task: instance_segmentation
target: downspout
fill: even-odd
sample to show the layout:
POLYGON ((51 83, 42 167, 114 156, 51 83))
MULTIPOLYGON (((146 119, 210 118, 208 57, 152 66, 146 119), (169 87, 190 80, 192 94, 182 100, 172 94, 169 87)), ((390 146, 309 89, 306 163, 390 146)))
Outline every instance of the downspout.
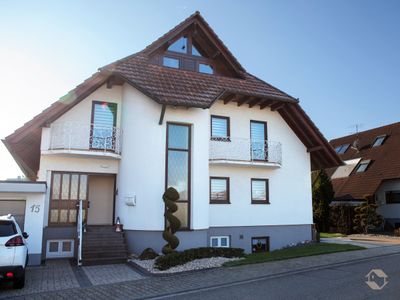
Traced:
POLYGON ((166 109, 166 105, 164 104, 163 103, 161 110, 159 122, 159 125, 162 125, 163 123, 164 118, 166 109))

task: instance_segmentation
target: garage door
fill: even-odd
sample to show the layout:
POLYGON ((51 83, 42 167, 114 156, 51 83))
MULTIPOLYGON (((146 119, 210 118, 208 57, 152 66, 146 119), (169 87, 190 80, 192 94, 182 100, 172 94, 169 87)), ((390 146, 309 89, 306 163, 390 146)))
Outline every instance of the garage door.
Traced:
POLYGON ((25 200, 1 200, 0 198, 0 215, 3 215, 12 214, 16 220, 20 227, 23 232, 24 229, 25 207, 26 203, 25 200))

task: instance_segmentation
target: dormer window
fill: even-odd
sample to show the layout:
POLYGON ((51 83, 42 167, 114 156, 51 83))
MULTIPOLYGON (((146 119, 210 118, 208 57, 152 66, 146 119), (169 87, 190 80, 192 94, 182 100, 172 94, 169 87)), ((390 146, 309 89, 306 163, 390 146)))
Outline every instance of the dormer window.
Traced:
POLYGON ((358 165, 356 169, 356 173, 361 173, 366 171, 371 161, 372 160, 362 160, 358 165))
POLYGON ((343 144, 345 145, 341 145, 335 148, 336 153, 339 154, 344 154, 347 150, 349 148, 350 144, 343 144))
POLYGON ((169 46, 168 49, 168 51, 171 51, 181 53, 187 53, 188 48, 187 44, 187 40, 189 40, 185 37, 182 37, 180 38, 169 46))
POLYGON ((192 45, 192 55, 202 57, 202 56, 195 46, 196 45, 192 45))
POLYGON ((167 67, 174 68, 178 69, 180 66, 180 60, 176 58, 173 58, 165 56, 163 58, 163 66, 167 67))
POLYGON ((382 135, 377 137, 376 138, 372 146, 373 147, 377 147, 381 146, 384 142, 386 138, 386 135, 382 135))

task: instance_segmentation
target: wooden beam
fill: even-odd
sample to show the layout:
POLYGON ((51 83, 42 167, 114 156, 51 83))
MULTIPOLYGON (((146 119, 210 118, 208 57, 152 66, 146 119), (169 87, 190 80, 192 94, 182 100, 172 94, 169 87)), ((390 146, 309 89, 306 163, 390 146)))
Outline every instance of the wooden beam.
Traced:
POLYGON ((256 97, 252 97, 252 98, 249 102, 249 108, 251 108, 258 104, 262 99, 256 97))
POLYGON ((212 59, 214 59, 222 53, 218 50, 219 51, 217 51, 212 55, 212 59))
POLYGON ((265 100, 261 105, 260 103, 260 108, 261 110, 269 106, 275 102, 272 100, 265 100))
POLYGON ((271 111, 275 111, 281 109, 285 106, 285 103, 279 102, 277 103, 276 103, 273 105, 271 105, 271 111))
POLYGON ((159 122, 159 125, 162 125, 163 123, 164 118, 166 109, 166 105, 164 104, 163 103, 161 110, 159 122))
POLYGON ((240 106, 248 102, 249 100, 250 99, 246 96, 243 96, 239 98, 237 104, 237 106, 240 106))
POLYGON ((110 76, 107 81, 106 84, 107 89, 111 89, 113 86, 115 82, 115 78, 114 76, 110 76))
POLYGON ((307 148, 307 152, 311 153, 312 152, 318 151, 323 149, 324 148, 320 145, 316 146, 310 148, 307 148))
POLYGON ((224 100, 224 104, 226 104, 233 100, 235 97, 235 95, 233 94, 231 94, 227 96, 224 100))
POLYGON ((279 113, 288 124, 289 126, 295 133, 303 143, 306 147, 311 147, 315 145, 310 138, 303 130, 303 129, 294 119, 292 115, 285 110, 280 110, 279 113))

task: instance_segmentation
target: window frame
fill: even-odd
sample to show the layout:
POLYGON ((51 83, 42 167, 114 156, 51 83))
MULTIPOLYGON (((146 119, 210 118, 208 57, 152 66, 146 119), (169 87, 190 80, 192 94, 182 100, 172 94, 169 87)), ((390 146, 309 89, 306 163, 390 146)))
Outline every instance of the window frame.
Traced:
POLYGON ((399 194, 400 196, 400 190, 393 190, 391 191, 386 191, 385 194, 385 203, 388 204, 400 204, 400 200, 398 201, 388 201, 388 195, 393 193, 395 194, 399 194))
POLYGON ((198 73, 203 74, 210 75, 214 75, 215 73, 215 69, 213 65, 214 64, 204 62, 202 61, 197 61, 197 68, 196 68, 198 73), (211 73, 203 72, 200 71, 200 65, 205 65, 210 67, 212 71, 211 73))
MULTIPOLYGON (((169 151, 175 151, 188 152, 188 188, 187 186, 188 199, 183 200, 179 199, 177 203, 188 203, 187 222, 187 227, 181 227, 178 231, 191 231, 191 174, 192 140, 192 126, 191 124, 175 122, 166 122, 166 147, 165 151, 166 155, 165 162, 165 191, 168 187, 168 174, 169 170, 168 165, 169 160, 168 157, 169 151), (169 148, 169 125, 173 125, 182 126, 188 127, 188 150, 177 148, 169 148)), ((164 225, 165 229, 167 225, 166 219, 164 225)), ((164 210, 166 209, 164 204, 164 210)))
POLYGON ((265 178, 251 178, 250 182, 251 198, 251 204, 270 204, 269 189, 269 179, 265 178), (253 181, 261 181, 265 182, 266 196, 266 200, 257 200, 253 199, 253 181))
MULTIPOLYGON (((262 124, 264 127, 264 139, 265 143, 267 143, 268 139, 268 134, 267 129, 268 131, 268 126, 266 121, 250 120, 250 141, 252 144, 252 124, 262 124)), ((261 159, 253 158, 253 150, 252 145, 250 150, 251 151, 250 156, 253 161, 260 161, 264 162, 268 161, 268 145, 269 144, 264 144, 264 152, 265 156, 264 159, 261 159)))
POLYGON ((357 165, 354 170, 355 174, 364 173, 368 170, 372 162, 372 160, 368 159, 363 159, 365 160, 361 160, 357 165), (366 165, 366 168, 362 171, 358 171, 361 166, 362 165, 366 165))
POLYGON ((270 252, 270 237, 268 236, 261 236, 257 237, 258 236, 254 237, 251 237, 251 249, 252 253, 265 253, 270 252), (265 252, 263 251, 258 252, 254 251, 253 250, 253 240, 255 240, 256 239, 266 239, 266 248, 265 252))
MULTIPOLYGON (((161 65, 164 67, 176 70, 181 69, 182 65, 182 62, 179 56, 172 55, 166 54, 168 55, 163 55, 162 58, 161 65), (177 68, 165 65, 164 64, 164 58, 168 58, 170 59, 177 60, 178 62, 178 66, 177 68)), ((174 51, 173 53, 175 53, 174 51)))
POLYGON ((210 204, 230 204, 230 178, 228 177, 222 177, 214 176, 210 176, 210 183, 209 181, 210 187, 209 186, 210 193, 209 197, 210 201, 210 204), (213 199, 211 198, 211 194, 212 190, 211 185, 213 179, 220 180, 225 180, 226 184, 226 189, 227 199, 225 200, 219 200, 213 199))
POLYGON ((231 240, 229 235, 225 235, 227 236, 210 236, 210 241, 209 239, 210 247, 215 248, 230 248, 231 246, 231 240), (227 240, 227 246, 222 246, 221 244, 221 240, 224 238, 228 239, 227 240), (218 241, 218 246, 212 246, 212 239, 217 239, 218 241))
POLYGON ((385 142, 387 138, 387 135, 385 134, 381 134, 383 135, 376 136, 374 141, 372 145, 372 148, 374 148, 382 146, 385 142), (379 145, 375 145, 375 144, 378 140, 382 139, 381 143, 379 145))
POLYGON ((230 117, 226 116, 216 115, 211 115, 210 118, 210 140, 215 141, 226 142, 230 142, 231 140, 230 135, 230 117), (213 131, 213 118, 222 119, 226 120, 227 122, 227 136, 225 137, 221 137, 215 136, 215 137, 212 135, 213 131))
POLYGON ((336 147, 335 148, 335 152, 338 154, 345 154, 348 149, 349 149, 350 145, 348 142, 347 144, 343 144, 336 147), (342 149, 346 149, 343 151, 342 153, 342 149), (339 150, 336 149, 340 148, 339 149, 339 150))
POLYGON ((114 128, 116 128, 117 124, 118 112, 118 103, 113 102, 103 101, 93 100, 92 103, 91 117, 90 130, 90 134, 89 149, 92 150, 99 150, 104 151, 115 152, 115 150, 116 136, 114 128), (115 112, 115 116, 113 121, 112 130, 112 148, 110 149, 105 149, 101 148, 93 147, 93 140, 94 136, 93 136, 95 125, 95 106, 104 104, 105 102, 107 105, 115 105, 116 107, 115 112))

